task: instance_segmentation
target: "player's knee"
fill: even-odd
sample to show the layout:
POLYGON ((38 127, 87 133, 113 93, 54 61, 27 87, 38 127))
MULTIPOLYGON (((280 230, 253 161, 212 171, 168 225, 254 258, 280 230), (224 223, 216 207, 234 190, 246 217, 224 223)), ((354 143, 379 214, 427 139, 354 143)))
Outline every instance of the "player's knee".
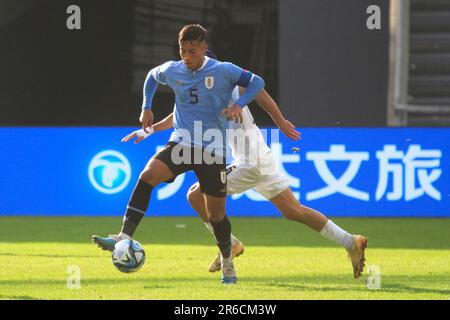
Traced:
POLYGON ((224 207, 220 206, 213 206, 209 208, 208 209, 208 215, 211 221, 217 223, 223 220, 226 215, 226 210, 224 207))
POLYGON ((208 217, 209 215, 210 221, 211 221, 215 223, 219 223, 221 221, 225 218, 226 214, 225 210, 210 210, 212 211, 208 212, 208 217))
POLYGON ((155 173, 151 170, 146 170, 142 171, 139 177, 139 179, 144 181, 153 186, 154 187, 161 183, 161 178, 154 174, 155 173))

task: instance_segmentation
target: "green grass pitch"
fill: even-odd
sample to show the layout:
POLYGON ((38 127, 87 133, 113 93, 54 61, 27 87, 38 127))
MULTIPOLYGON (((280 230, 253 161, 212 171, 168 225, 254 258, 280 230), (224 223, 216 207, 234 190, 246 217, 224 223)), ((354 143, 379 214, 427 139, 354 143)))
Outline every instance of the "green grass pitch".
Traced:
POLYGON ((90 242, 91 233, 103 235, 117 232, 122 218, 94 218, 80 217, 66 218, 1 217, 0 222, 0 299, 228 299, 450 299, 450 219, 383 219, 355 218, 333 219, 349 232, 365 234, 369 237, 369 246, 367 250, 367 264, 379 266, 381 274, 381 289, 371 291, 367 286, 368 273, 358 280, 353 279, 350 264, 343 249, 324 239, 317 233, 300 224, 279 218, 231 218, 234 234, 244 242, 246 250, 242 256, 234 259, 239 279, 237 286, 224 286, 220 284, 220 273, 211 274, 207 270, 217 251, 210 234, 198 218, 157 218, 149 217, 144 219, 134 237, 143 244, 147 254, 146 264, 135 274, 122 274, 112 266, 110 254, 100 250, 90 242), (81 287, 77 289, 67 289, 68 269, 70 265, 80 266, 81 274, 81 287))

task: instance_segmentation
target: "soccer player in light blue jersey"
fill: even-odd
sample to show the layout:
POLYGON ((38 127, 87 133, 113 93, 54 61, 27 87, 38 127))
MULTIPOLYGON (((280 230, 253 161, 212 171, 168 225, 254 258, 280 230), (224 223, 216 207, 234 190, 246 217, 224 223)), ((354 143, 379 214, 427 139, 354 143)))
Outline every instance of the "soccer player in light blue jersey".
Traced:
MULTIPOLYGON (((234 136, 240 135, 239 139, 228 138, 228 143, 232 151, 233 163, 227 170, 227 195, 242 193, 253 189, 268 200, 289 220, 300 222, 318 232, 326 238, 337 243, 346 249, 353 268, 353 274, 356 279, 361 276, 365 263, 365 250, 367 246, 367 238, 360 235, 352 235, 329 219, 320 212, 301 204, 295 197, 289 185, 289 179, 275 166, 266 164, 275 164, 276 161, 254 120, 249 109, 246 105, 243 109, 243 123, 232 123, 230 130, 234 132, 234 136)), ((258 105, 268 113, 282 132, 293 141, 300 139, 300 133, 296 131, 294 125, 285 119, 277 104, 265 90, 261 90, 255 99, 258 105)), ((204 199, 200 191, 199 184, 195 183, 189 190, 187 197, 191 206, 199 215, 204 222, 209 231, 213 232, 206 209, 204 199)), ((123 138, 122 143, 137 138, 134 143, 138 143, 156 132, 173 128, 173 113, 163 120, 151 126, 149 133, 145 133, 143 129, 134 131, 123 138)), ((231 253, 232 258, 241 255, 244 251, 244 244, 231 233, 232 248, 231 253)), ((210 266, 209 272, 221 271, 220 253, 210 266)), ((235 88, 229 103, 230 107, 239 97, 239 89, 235 88)), ((208 49, 206 54, 212 58, 217 59, 214 53, 208 49)))
POLYGON ((226 131, 230 120, 242 123, 242 108, 252 101, 264 87, 263 79, 231 63, 221 62, 204 56, 207 49, 206 31, 201 25, 186 25, 179 34, 180 61, 169 61, 151 70, 146 78, 144 86, 144 98, 140 120, 144 130, 153 125, 152 100, 157 88, 158 84, 168 85, 175 93, 175 105, 173 122, 174 130, 168 144, 150 160, 140 175, 127 207, 120 234, 104 238, 94 235, 92 240, 103 249, 113 251, 116 241, 131 238, 147 210, 153 188, 162 182, 172 181, 179 175, 190 170, 194 171, 198 179, 201 191, 205 199, 207 211, 218 247, 221 253, 222 284, 235 284, 237 279, 231 256, 231 225, 226 215, 225 206, 227 191, 226 182, 226 131), (237 86, 246 88, 245 94, 238 98, 232 106, 227 106, 233 90, 237 86))

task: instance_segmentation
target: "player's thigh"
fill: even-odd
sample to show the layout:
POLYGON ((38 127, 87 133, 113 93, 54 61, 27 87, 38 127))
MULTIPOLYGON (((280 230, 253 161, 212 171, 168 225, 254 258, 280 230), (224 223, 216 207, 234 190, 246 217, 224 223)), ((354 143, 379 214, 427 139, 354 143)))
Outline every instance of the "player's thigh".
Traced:
POLYGON ((239 194, 247 191, 256 187, 259 181, 260 177, 260 173, 256 167, 248 167, 236 165, 233 165, 227 168, 227 194, 239 194))
POLYGON ((200 200, 203 201, 204 201, 203 196, 202 192, 201 194, 200 186, 198 182, 197 182, 192 185, 191 186, 188 191, 187 196, 188 201, 192 203, 192 202, 196 202, 200 200))
POLYGON ((290 188, 287 188, 287 189, 283 191, 277 195, 271 198, 270 200, 273 204, 281 206, 284 204, 293 203, 298 203, 298 202, 290 188))
POLYGON ((154 186, 158 185, 159 183, 168 181, 174 178, 174 176, 172 172, 166 164, 158 159, 153 158, 149 160, 146 166, 141 173, 139 178, 154 186))
POLYGON ((194 171, 197 177, 199 183, 200 189, 203 194, 219 198, 226 197, 227 193, 227 185, 226 164, 215 164, 202 164, 194 165, 194 171))
POLYGON ((291 219, 298 215, 299 212, 301 212, 301 205, 299 201, 295 197, 291 189, 289 187, 283 191, 270 199, 271 202, 286 218, 291 219))
MULTIPOLYGON (((173 152, 174 148, 178 148, 177 143, 169 142, 165 147, 153 156, 147 164, 140 176, 144 178, 144 181, 151 180, 155 181, 156 183, 165 182, 171 183, 179 175, 189 170, 190 168, 190 164, 179 163, 175 163, 173 159, 173 152)), ((151 182, 148 183, 152 184, 151 182)))
POLYGON ((194 171, 198 179, 201 193, 205 196, 206 208, 211 220, 217 222, 223 219, 225 215, 225 207, 227 191, 227 187, 226 168, 225 164, 211 164, 209 165, 204 164, 195 166, 194 171))
POLYGON ((288 179, 284 175, 279 172, 276 172, 270 175, 266 175, 262 174, 260 179, 258 183, 255 188, 255 190, 267 199, 270 200, 278 196, 283 197, 284 194, 290 199, 289 193, 293 196, 291 197, 295 199, 290 190, 290 184, 288 179))

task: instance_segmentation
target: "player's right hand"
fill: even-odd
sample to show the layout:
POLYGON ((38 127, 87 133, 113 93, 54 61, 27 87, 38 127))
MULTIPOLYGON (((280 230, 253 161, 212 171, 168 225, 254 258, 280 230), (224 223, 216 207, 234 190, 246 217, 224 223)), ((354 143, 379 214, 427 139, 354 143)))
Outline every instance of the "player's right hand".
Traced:
POLYGON ((136 144, 147 138, 153 133, 153 129, 151 128, 147 128, 149 132, 149 133, 146 132, 142 129, 134 131, 125 136, 121 141, 122 142, 127 142, 131 140, 136 137, 138 138, 134 141, 134 144, 136 144))
POLYGON ((139 119, 142 125, 142 129, 146 132, 148 133, 148 128, 152 127, 153 121, 153 114, 151 110, 149 109, 143 109, 142 111, 139 119))
POLYGON ((301 133, 297 131, 295 126, 289 121, 285 119, 278 123, 277 124, 279 128, 286 136, 292 140, 296 141, 300 139, 301 139, 301 133))
POLYGON ((223 110, 221 113, 222 116, 227 118, 230 122, 231 121, 242 123, 243 121, 242 108, 239 106, 235 104, 234 105, 228 108, 223 110))

